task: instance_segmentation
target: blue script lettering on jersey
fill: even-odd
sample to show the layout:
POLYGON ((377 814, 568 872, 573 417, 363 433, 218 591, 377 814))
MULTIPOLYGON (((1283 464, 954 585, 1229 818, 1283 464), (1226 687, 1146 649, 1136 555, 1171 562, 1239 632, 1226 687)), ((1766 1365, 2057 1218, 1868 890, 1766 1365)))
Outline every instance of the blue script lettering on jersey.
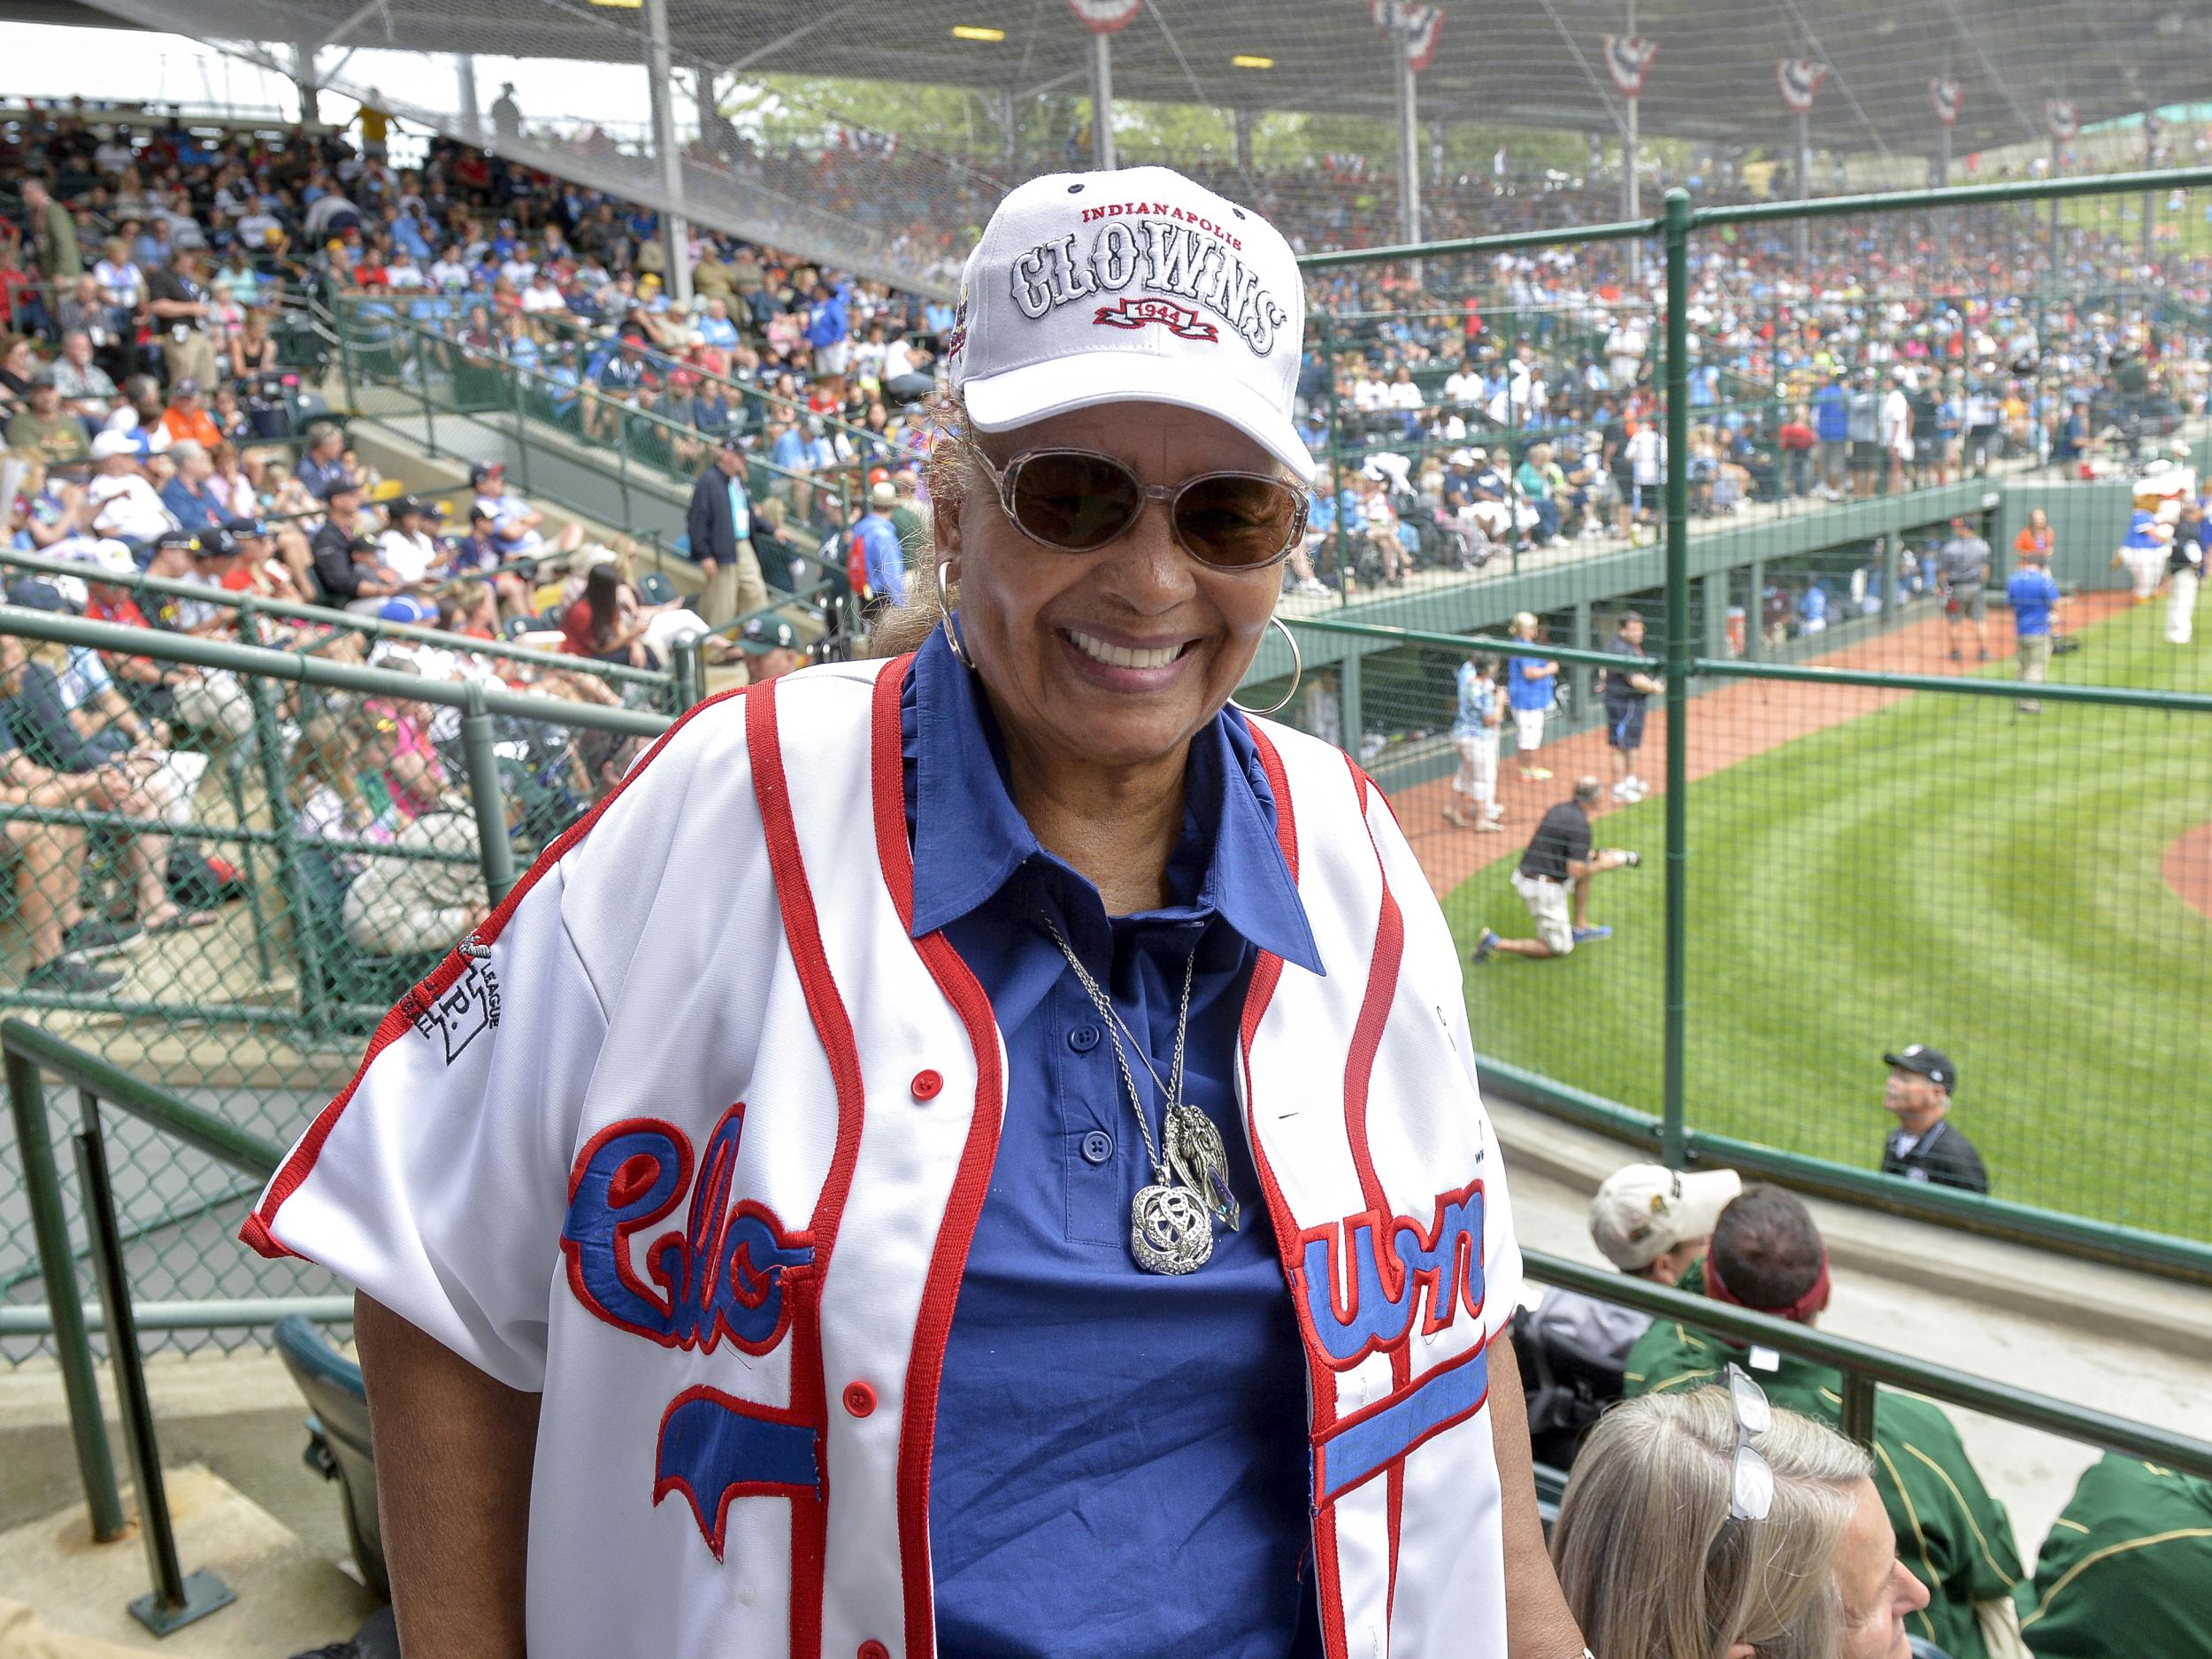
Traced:
POLYGON ((1333 1369, 1349 1369, 1371 1354, 1396 1349, 1407 1340, 1417 1312, 1425 1310, 1422 1330, 1429 1334, 1452 1325, 1461 1307, 1479 1320, 1484 1298, 1482 1240, 1484 1209, 1480 1181, 1437 1196, 1431 1222, 1425 1228, 1409 1217, 1364 1212, 1304 1232, 1294 1278, 1299 1317, 1310 1340, 1333 1369))
POLYGON ((744 1105, 730 1107, 709 1139, 694 1181, 691 1143, 680 1129, 655 1118, 628 1118, 605 1127, 588 1142, 575 1163, 561 1240, 572 1290, 584 1308, 611 1325, 672 1348, 712 1351, 725 1337, 747 1353, 764 1354, 780 1342, 790 1323, 786 1276, 814 1260, 811 1240, 786 1230, 772 1210, 750 1200, 728 1199, 743 1125, 744 1105), (691 1197, 685 1226, 654 1238, 642 1248, 644 1275, 640 1276, 633 1240, 670 1214, 688 1189, 691 1197))

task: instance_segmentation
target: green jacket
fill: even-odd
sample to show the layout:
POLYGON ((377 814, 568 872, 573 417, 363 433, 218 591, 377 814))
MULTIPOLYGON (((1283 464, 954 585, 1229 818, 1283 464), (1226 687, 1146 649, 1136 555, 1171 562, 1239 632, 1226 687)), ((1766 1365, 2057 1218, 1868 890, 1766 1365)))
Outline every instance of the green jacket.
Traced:
POLYGON ((2083 1475, 2072 1500, 2043 1543, 2033 1583, 2019 1592, 2024 1637, 2039 1659, 2103 1659, 2107 1655, 2157 1655, 2159 1659, 2212 1659, 2212 1482, 2109 1453, 2083 1475))
MULTIPOLYGON (((1873 1479, 1898 1537, 1899 1557, 1932 1593, 1929 1607, 1909 1620, 1909 1629, 1940 1647, 1953 1659, 1988 1659, 1974 1604, 2012 1597, 2025 1574, 2017 1555, 2008 1516, 1985 1489, 1947 1416, 1930 1402, 1885 1388, 1877 1395, 1873 1479)), ((1670 1320, 1658 1320, 1638 1340, 1625 1363, 1628 1394, 1680 1391, 1717 1382, 1730 1359, 1744 1364, 1744 1350, 1670 1320)), ((1775 1371, 1744 1367, 1774 1403, 1836 1427, 1841 1421, 1841 1377, 1832 1369, 1784 1355, 1775 1371)), ((1685 1276, 1678 1287, 1702 1294, 1702 1263, 1685 1276)))

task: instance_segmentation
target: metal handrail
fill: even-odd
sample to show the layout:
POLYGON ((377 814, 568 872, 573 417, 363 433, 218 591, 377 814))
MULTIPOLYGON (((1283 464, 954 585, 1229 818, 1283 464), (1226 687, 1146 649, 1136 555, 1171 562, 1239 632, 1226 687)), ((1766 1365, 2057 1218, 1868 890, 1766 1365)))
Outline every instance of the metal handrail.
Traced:
MULTIPOLYGON (((129 1302, 99 1124, 104 1102, 251 1178, 265 1180, 281 1163, 281 1150, 42 1028, 12 1018, 0 1022, 0 1049, 36 1234, 93 1538, 101 1542, 120 1537, 125 1523, 91 1359, 88 1310, 79 1299, 42 1071, 78 1092, 85 1129, 75 1137, 78 1166, 101 1284, 100 1322, 108 1331, 156 1591, 132 1609, 156 1630, 170 1629, 224 1603, 230 1592, 206 1573, 186 1578, 179 1565, 138 1339, 137 1306, 129 1302)), ((1602 1271, 1543 1252, 1525 1251, 1524 1269, 1536 1281, 1687 1325, 1737 1346, 1756 1345, 1835 1369, 1841 1374, 1840 1424, 1847 1435, 1871 1441, 1879 1385, 2212 1479, 2212 1443, 1625 1274, 1602 1271)), ((257 1310, 273 1317, 301 1299, 273 1299, 257 1310)), ((315 1298, 318 1313, 342 1312, 330 1298, 315 1298)), ((164 1323, 186 1323, 172 1306, 164 1323)), ((213 1323, 221 1309, 196 1310, 213 1323)))
POLYGON ((0 605, 0 633, 127 656, 143 656, 405 702, 416 702, 633 735, 655 736, 668 727, 671 718, 644 710, 611 708, 480 686, 447 682, 291 653, 105 623, 12 605, 0 605))
POLYGON ((502 640, 487 640, 423 626, 363 617, 326 608, 253 595, 243 595, 192 582, 156 577, 140 571, 126 578, 82 563, 0 549, 0 565, 46 575, 63 576, 187 599, 200 604, 311 623, 378 638, 392 638, 434 645, 450 651, 467 652, 632 683, 662 692, 673 683, 669 673, 545 651, 502 640))

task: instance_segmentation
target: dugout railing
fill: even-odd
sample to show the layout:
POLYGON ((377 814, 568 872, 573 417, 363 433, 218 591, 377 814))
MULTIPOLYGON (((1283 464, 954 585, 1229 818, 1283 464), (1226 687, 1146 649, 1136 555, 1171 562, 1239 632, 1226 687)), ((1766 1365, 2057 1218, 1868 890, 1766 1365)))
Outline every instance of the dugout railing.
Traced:
MULTIPOLYGON (((1858 888, 1912 884, 1876 861, 1839 872, 1823 849, 1848 841, 1801 780, 1770 788, 1763 812, 1804 893, 1777 914, 1769 975, 1724 972, 1709 897, 1733 844, 1697 840, 1717 749, 1772 750, 1793 717, 1827 743, 1843 722, 1813 709, 1864 693, 1846 712, 1922 703, 1948 763, 1979 776, 1982 753, 2033 756, 2012 705, 2032 701, 2090 749, 2087 770, 2129 774, 2098 810, 2052 810, 2015 848, 1994 842, 1961 868, 1993 886, 2030 881, 2133 816, 2169 835, 2178 812, 2212 819, 2212 779, 2188 757, 2212 754, 2212 682, 2186 657, 2155 654, 2155 605, 2127 611, 2104 566, 2127 530, 2131 480, 2162 459, 2188 466, 2204 449, 2204 409, 2184 411, 2176 431, 2127 430, 2116 415, 2058 468, 2047 449, 1938 487, 1895 491, 1884 460, 1872 488, 1816 511, 1694 520, 1690 331, 1707 255, 1747 250, 1798 221, 1852 221, 1836 237, 1878 248, 1958 234, 1985 257, 2012 238, 2033 269, 1952 285, 1964 341, 2033 319, 2051 385, 2121 384, 2129 356, 2202 398, 2208 370, 2195 244, 2147 251, 2139 270, 2121 258, 2134 202, 2212 186, 2212 169, 2198 169, 1699 209, 1678 190, 1651 219, 1306 257, 1314 292, 1343 295, 1369 275, 1370 313, 1342 327, 1317 296, 1311 326, 1326 365, 1317 490, 1339 496, 1376 449, 1346 421, 1335 361, 1346 332, 1371 334, 1377 290, 1435 317, 1438 294, 1485 292, 1494 256, 1655 243, 1664 265, 1646 415, 1664 434, 1659 545, 1557 549, 1481 573, 1423 572, 1399 592, 1361 587, 1284 606, 1305 653, 1310 691, 1288 716, 1344 743, 1393 790, 1419 842, 1451 768, 1452 672, 1471 654, 1550 658, 1578 693, 1558 710, 1568 735, 1595 728, 1603 615, 1633 609, 1647 617, 1648 667, 1666 682, 1651 736, 1666 768, 1633 824, 1663 848, 1658 905, 1637 902, 1657 952, 1618 1029, 1564 1015, 1519 979, 1488 1027, 1477 1001, 1475 1038, 1489 1072, 1536 1105, 1686 1164, 1720 1161, 1892 1210, 2211 1284, 2212 1157, 2175 1110, 2191 1068, 2137 998, 2053 975, 2051 1007, 2032 1006, 2052 941, 2002 916, 1962 925, 1987 957, 2021 951, 2023 1009, 1993 1026, 2016 1052, 1996 1056, 2016 1092, 2083 1090, 2073 1047, 2039 1079, 2036 1062, 2061 1025, 2107 1030, 2137 1114, 2119 1110, 2093 1136, 2069 1133, 2047 1108, 1997 1168, 1998 1199, 1882 1177, 1855 1160, 1818 1088, 1801 1110, 1759 1102, 1716 1049, 1722 1033, 1773 1039, 1795 987, 1790 959, 1835 943, 1799 913, 1848 933, 1881 918, 1858 888), (1970 629, 1947 620, 1948 586, 1927 574, 1955 518, 1992 543, 1994 625, 2009 643, 2002 590, 2032 505, 2057 526, 2056 570, 2073 595, 2061 634, 2089 634, 2089 649, 2024 695, 2001 651, 1983 665, 1970 629), (1548 637, 1529 645, 1503 638, 1515 607, 1542 616, 1548 637), (1587 1052, 1617 1036, 1640 1052, 1635 1064, 1592 1065, 1587 1052), (1957 667, 1927 648, 1935 630, 1967 642, 1957 667), (2115 1174, 2103 1190, 2082 1172, 2102 1159, 2115 1174), (1790 841, 1793 791, 1807 803, 1790 841)), ((1945 1025, 1985 987, 1886 961, 1878 999, 1901 1044, 1945 1025)), ((1809 290, 1794 314, 1870 338, 1881 318, 1878 292, 1844 303, 1809 290)), ((1862 1011, 1847 967, 1791 1014, 1813 1035, 1862 1011)), ((1290 655, 1270 642, 1250 678, 1282 687, 1290 655)), ((2192 916, 2158 935, 2161 963, 2185 955, 2192 916)), ((1986 383, 2053 404, 2034 374, 2013 388, 2000 365, 1986 383)), ((1431 870, 1446 892, 1474 855, 1452 854, 1431 870)), ((1502 874, 1464 883, 1495 914, 1502 874)), ((1399 446, 1426 457, 1456 444, 1423 435, 1399 446)), ((1476 919, 1447 897, 1455 930, 1473 944, 1476 919)), ((1543 432, 1512 431, 1503 442, 1517 460, 1543 432)), ((2099 940, 2092 951, 2122 968, 2130 950, 2099 940)), ((1906 764, 1901 739, 1865 758, 1906 764)))
MULTIPOLYGON (((196 1150, 258 1189, 278 1168, 283 1147, 251 1134, 33 1025, 13 1018, 0 1022, 10 1110, 35 1216, 45 1325, 52 1333, 93 1542, 119 1541, 128 1529, 96 1381, 93 1331, 101 1333, 112 1370, 153 1588, 129 1610, 160 1634, 227 1605, 234 1594, 211 1573, 184 1571, 164 1492, 158 1436, 138 1334, 142 1328, 206 1323, 265 1326, 291 1313, 340 1325, 350 1320, 350 1300, 341 1294, 286 1299, 245 1298, 226 1306, 178 1307, 134 1302, 108 1168, 104 1123, 111 1111, 196 1150), (79 1182, 81 1250, 72 1235, 57 1136, 69 1140, 79 1182), (48 1100, 47 1078, 76 1098, 73 1116, 48 1100), (87 1302, 81 1278, 89 1267, 96 1299, 87 1302)), ((1839 1415, 1843 1432, 1863 1443, 1872 1440, 1878 1387, 1902 1388, 1944 1404, 2211 1479, 2212 1442, 1636 1279, 1532 1250, 1525 1254, 1525 1272, 1538 1282, 1682 1323, 1735 1346, 1756 1345, 1839 1370, 1843 1379, 1839 1415)), ((0 1316, 22 1328, 33 1320, 14 1310, 0 1316)))

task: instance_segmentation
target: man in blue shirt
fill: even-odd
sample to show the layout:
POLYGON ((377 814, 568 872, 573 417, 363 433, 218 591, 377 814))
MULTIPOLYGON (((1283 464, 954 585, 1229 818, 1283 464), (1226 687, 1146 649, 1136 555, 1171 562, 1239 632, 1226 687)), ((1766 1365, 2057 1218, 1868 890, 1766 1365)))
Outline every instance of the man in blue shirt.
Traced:
POLYGON ((872 485, 867 511, 854 527, 854 541, 864 562, 866 600, 872 609, 904 604, 905 588, 903 550, 888 513, 897 503, 896 488, 887 480, 872 485))
POLYGON ((831 381, 840 396, 850 351, 849 312, 849 285, 840 285, 833 292, 826 282, 817 282, 805 333, 812 352, 812 367, 815 377, 831 381))
POLYGON ((1813 395, 1811 404, 1817 449, 1820 482, 1814 493, 1832 501, 1840 499, 1847 473, 1850 427, 1850 399, 1839 373, 1831 373, 1825 384, 1813 395))
MULTIPOLYGON (((2014 612, 2018 679, 2024 684, 2039 684, 2044 681, 2052 653, 2054 615, 2062 603, 2062 593, 2047 571, 2048 552, 2030 547, 2020 550, 2020 564, 2007 584, 2007 595, 2014 612)), ((2043 710, 2039 700, 2026 697, 2016 705, 2022 713, 2039 714, 2043 710)))
MULTIPOLYGON (((1553 659, 1517 655, 1509 658, 1508 700, 1513 713, 1522 780, 1531 782, 1548 780, 1553 775, 1549 769, 1533 764, 1533 757, 1541 746, 1546 717, 1554 703, 1558 663, 1553 659)), ((1524 611, 1514 618, 1510 631, 1516 638, 1532 643, 1538 639, 1539 623, 1534 614, 1524 611)))

